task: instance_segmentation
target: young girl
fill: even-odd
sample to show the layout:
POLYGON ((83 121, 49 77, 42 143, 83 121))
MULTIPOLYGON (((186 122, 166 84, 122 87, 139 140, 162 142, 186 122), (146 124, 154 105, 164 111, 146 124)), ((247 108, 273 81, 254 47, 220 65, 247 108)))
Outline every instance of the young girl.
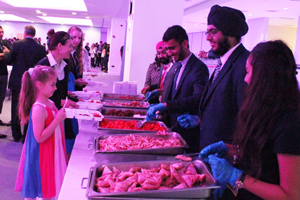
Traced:
POLYGON ((53 68, 45 66, 36 66, 35 68, 31 68, 23 74, 19 105, 19 113, 22 125, 28 121, 29 123, 27 134, 21 155, 15 190, 19 191, 22 190, 22 194, 25 198, 25 200, 30 199, 42 198, 43 199, 57 199, 59 194, 67 166, 65 140, 62 122, 65 118, 65 110, 63 108, 58 111, 54 103, 49 99, 57 88, 56 87, 57 76, 55 71, 53 68))

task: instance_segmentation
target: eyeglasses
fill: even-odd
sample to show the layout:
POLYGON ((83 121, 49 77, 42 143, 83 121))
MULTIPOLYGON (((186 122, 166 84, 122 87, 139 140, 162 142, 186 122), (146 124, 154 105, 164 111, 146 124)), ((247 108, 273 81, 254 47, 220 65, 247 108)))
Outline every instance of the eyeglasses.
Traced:
POLYGON ((210 35, 208 36, 213 37, 221 30, 216 29, 212 29, 207 31, 206 30, 205 35, 207 36, 210 35))

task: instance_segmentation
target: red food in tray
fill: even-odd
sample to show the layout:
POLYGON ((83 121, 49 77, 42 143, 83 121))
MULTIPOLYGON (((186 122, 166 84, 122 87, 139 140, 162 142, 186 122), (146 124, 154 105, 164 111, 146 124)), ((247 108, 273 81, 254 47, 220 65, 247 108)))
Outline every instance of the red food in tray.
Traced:
POLYGON ((121 120, 109 121, 104 118, 100 123, 100 127, 104 128, 113 129, 124 129, 135 130, 139 130, 158 131, 167 131, 167 128, 165 127, 160 126, 157 122, 147 122, 139 129, 137 129, 136 125, 137 121, 135 120, 128 120, 130 121, 121 120))
POLYGON ((152 190, 164 190, 196 187, 202 185, 205 181, 206 174, 198 174, 193 163, 191 163, 185 167, 182 163, 164 164, 163 163, 157 168, 147 169, 135 166, 127 171, 119 170, 115 168, 112 170, 105 166, 101 176, 97 178, 95 185, 97 191, 102 193, 123 192, 130 192, 152 190))

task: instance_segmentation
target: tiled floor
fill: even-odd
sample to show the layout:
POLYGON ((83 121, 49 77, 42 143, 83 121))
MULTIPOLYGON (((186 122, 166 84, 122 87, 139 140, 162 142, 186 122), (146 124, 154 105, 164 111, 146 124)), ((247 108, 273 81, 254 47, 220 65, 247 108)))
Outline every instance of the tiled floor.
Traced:
MULTIPOLYGON (((1 184, 0 191, 0 199, 7 200, 19 200, 23 199, 20 192, 14 191, 15 182, 18 168, 19 160, 23 145, 19 141, 18 143, 14 142, 11 133, 11 127, 5 126, 0 126, 0 133, 6 134, 8 138, 0 139, 0 186, 1 184)), ((2 113, 0 115, 0 119, 5 122, 9 122, 10 120, 11 101, 6 99, 4 102, 2 113)))

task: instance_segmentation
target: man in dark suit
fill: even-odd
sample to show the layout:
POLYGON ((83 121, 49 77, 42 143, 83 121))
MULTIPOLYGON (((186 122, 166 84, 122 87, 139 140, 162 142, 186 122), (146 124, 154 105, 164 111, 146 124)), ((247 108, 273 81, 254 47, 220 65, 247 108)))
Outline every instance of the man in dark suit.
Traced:
MULTIPOLYGON (((4 31, 2 27, 0 25, 0 115, 2 111, 3 104, 5 97, 7 86, 8 76, 7 63, 6 58, 7 54, 8 50, 9 52, 10 46, 8 42, 9 41, 3 40, 4 31)), ((0 138, 6 138, 7 136, 1 133, 0 134, 0 138)), ((6 123, 2 122, 2 120, 0 120, 0 125, 9 125, 6 123)))
POLYGON ((167 126, 172 127, 172 130, 180 133, 190 147, 189 152, 196 152, 199 148, 199 136, 198 129, 190 130, 186 130, 177 125, 177 117, 185 113, 196 114, 198 113, 199 102, 208 80, 209 73, 206 65, 201 61, 189 50, 188 37, 185 30, 181 27, 176 25, 168 28, 163 37, 164 45, 167 50, 168 55, 172 57, 175 62, 166 76, 163 87, 162 99, 161 103, 151 106, 147 113, 147 118, 152 119, 156 117, 156 112, 166 112, 167 116, 165 120, 167 126))
POLYGON ((212 7, 208 17, 208 24, 206 34, 212 48, 213 53, 220 56, 220 61, 211 77, 200 102, 200 119, 198 116, 184 115, 179 117, 178 120, 181 126, 188 128, 193 127, 200 124, 200 150, 211 144, 221 140, 227 143, 231 143, 237 119, 237 115, 242 102, 243 91, 246 85, 244 78, 246 74, 245 66, 249 53, 241 43, 241 37, 246 34, 248 30, 248 26, 245 20, 245 17, 241 11, 226 7, 221 7, 216 5, 212 7))
MULTIPOLYGON (((10 76, 8 86, 11 91, 12 96, 11 109, 12 131, 12 135, 15 142, 19 142, 22 138, 22 136, 19 117, 18 118, 17 106, 19 101, 19 97, 21 86, 22 74, 30 68, 34 67, 37 62, 46 56, 46 52, 45 47, 39 44, 33 39, 35 35, 36 31, 34 27, 30 26, 26 26, 24 32, 24 39, 13 43, 13 44, 8 56, 8 64, 12 64, 13 66, 10 76)), ((27 129, 25 127, 24 131, 27 129)))

